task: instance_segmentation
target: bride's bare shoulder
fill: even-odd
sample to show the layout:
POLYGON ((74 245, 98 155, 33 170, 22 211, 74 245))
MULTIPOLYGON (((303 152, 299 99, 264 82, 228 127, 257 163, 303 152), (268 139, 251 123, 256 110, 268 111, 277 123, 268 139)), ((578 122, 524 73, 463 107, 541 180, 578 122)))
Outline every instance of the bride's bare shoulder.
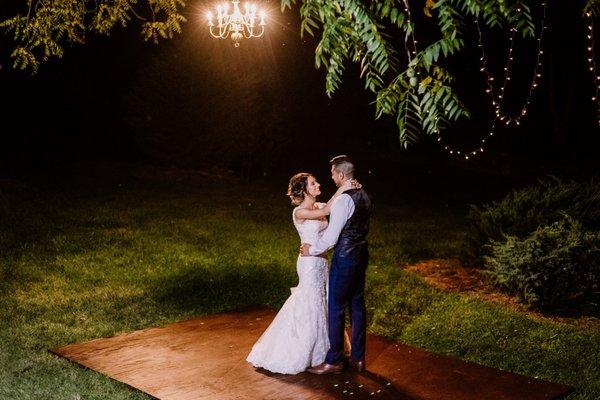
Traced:
POLYGON ((314 218, 314 217, 311 213, 315 210, 302 207, 297 207, 294 211, 293 215, 296 222, 303 222, 306 220, 310 220, 314 218))
POLYGON ((300 211, 300 214, 302 214, 302 212, 300 210, 304 210, 304 208, 298 206, 294 208, 292 212, 293 219, 297 221, 303 219, 302 217, 298 215, 298 211, 300 211))

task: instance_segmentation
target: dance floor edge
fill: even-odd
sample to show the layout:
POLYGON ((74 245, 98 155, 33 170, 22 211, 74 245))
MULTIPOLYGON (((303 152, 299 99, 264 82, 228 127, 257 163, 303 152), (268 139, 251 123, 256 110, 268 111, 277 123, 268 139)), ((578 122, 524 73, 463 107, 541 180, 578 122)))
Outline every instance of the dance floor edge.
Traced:
POLYGON ((274 317, 275 311, 268 309, 253 309, 200 317, 173 324, 65 346, 49 350, 53 353, 126 384, 160 400, 239 399, 283 400, 288 399, 396 399, 469 400, 553 400, 562 398, 572 391, 571 387, 468 362, 390 341, 370 334, 367 341, 367 372, 360 374, 350 370, 340 375, 316 376, 306 373, 295 375, 281 375, 254 368, 244 361, 252 346, 274 317))

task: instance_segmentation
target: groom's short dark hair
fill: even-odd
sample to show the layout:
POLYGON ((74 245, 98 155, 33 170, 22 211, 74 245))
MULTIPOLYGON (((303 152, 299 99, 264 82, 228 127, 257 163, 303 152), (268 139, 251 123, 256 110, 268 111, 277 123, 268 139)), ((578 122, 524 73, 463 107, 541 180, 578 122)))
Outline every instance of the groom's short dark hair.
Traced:
POLYGON ((334 157, 330 160, 330 164, 333 166, 336 171, 341 172, 348 178, 354 178, 354 164, 347 155, 339 155, 334 157))

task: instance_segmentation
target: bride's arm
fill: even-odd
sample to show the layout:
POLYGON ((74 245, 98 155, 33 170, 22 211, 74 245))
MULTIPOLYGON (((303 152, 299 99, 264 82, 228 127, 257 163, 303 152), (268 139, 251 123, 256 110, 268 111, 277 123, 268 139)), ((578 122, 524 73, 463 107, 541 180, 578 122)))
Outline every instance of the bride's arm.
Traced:
POLYGON ((302 208, 298 209, 295 214, 297 219, 320 219, 330 214, 331 206, 334 200, 347 190, 354 188, 359 187, 360 184, 354 180, 350 181, 346 181, 342 186, 341 185, 335 193, 323 207, 310 210, 302 208))

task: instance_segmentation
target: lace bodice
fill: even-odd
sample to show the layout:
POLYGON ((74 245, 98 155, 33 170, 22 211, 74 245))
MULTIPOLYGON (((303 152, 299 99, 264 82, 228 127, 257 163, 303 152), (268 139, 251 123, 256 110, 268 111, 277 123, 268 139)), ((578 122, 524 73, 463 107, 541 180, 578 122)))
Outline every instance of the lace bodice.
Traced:
POLYGON ((296 207, 293 211, 292 216, 293 222, 299 234, 301 243, 306 243, 314 245, 322 233, 328 226, 328 221, 324 218, 320 220, 298 220, 296 217, 296 211, 301 207, 296 207))

